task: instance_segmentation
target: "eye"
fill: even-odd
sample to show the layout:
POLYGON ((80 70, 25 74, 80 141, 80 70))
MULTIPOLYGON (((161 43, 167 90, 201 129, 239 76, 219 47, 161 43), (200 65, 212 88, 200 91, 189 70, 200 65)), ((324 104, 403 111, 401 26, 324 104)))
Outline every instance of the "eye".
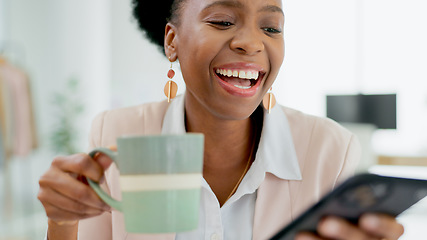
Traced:
POLYGON ((261 29, 265 30, 264 31, 270 34, 278 34, 282 33, 282 30, 275 28, 270 27, 266 27, 261 29))
POLYGON ((221 28, 225 29, 230 27, 234 25, 233 23, 226 21, 210 21, 209 23, 220 28, 221 28))

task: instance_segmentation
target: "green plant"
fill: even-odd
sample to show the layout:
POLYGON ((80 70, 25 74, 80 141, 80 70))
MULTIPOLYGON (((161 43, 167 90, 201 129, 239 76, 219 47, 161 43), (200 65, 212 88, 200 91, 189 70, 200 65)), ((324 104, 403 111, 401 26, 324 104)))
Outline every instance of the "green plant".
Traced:
POLYGON ((51 132, 50 138, 52 150, 57 153, 66 154, 72 154, 76 152, 75 142, 78 136, 78 132, 75 125, 79 117, 82 113, 84 109, 83 105, 81 102, 79 94, 79 82, 77 78, 71 78, 66 82, 66 87, 63 91, 54 93, 52 101, 54 106, 54 118, 56 119, 51 132))

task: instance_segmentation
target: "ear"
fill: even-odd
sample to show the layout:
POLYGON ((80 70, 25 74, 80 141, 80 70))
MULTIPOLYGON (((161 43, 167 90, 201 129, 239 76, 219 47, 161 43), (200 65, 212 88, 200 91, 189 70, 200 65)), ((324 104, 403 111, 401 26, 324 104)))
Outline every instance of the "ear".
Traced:
POLYGON ((177 34, 177 27, 170 23, 167 23, 165 27, 164 47, 166 56, 168 57, 171 62, 172 62, 176 61, 178 57, 177 54, 177 47, 178 43, 177 34))

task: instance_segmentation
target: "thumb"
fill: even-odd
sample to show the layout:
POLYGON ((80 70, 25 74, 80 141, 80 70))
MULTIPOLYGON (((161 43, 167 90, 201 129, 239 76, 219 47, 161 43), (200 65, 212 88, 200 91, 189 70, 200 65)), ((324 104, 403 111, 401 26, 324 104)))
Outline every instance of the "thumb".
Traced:
MULTIPOLYGON (((108 156, 100 152, 99 152, 95 154, 94 159, 95 161, 99 163, 104 170, 104 171, 109 168, 109 167, 113 162, 113 160, 108 156)), ((108 147, 108 148, 113 151, 117 151, 117 147, 116 145, 112 145, 108 147)))

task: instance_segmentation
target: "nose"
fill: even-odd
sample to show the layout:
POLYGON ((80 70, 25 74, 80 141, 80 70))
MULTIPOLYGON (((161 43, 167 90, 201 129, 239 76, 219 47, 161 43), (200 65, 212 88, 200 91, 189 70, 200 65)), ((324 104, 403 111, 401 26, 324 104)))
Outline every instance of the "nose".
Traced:
POLYGON ((235 36, 233 38, 230 43, 230 48, 234 51, 240 54, 250 55, 254 55, 264 50, 264 42, 262 41, 262 37, 260 32, 258 31, 260 30, 253 27, 245 27, 236 32, 235 36))

